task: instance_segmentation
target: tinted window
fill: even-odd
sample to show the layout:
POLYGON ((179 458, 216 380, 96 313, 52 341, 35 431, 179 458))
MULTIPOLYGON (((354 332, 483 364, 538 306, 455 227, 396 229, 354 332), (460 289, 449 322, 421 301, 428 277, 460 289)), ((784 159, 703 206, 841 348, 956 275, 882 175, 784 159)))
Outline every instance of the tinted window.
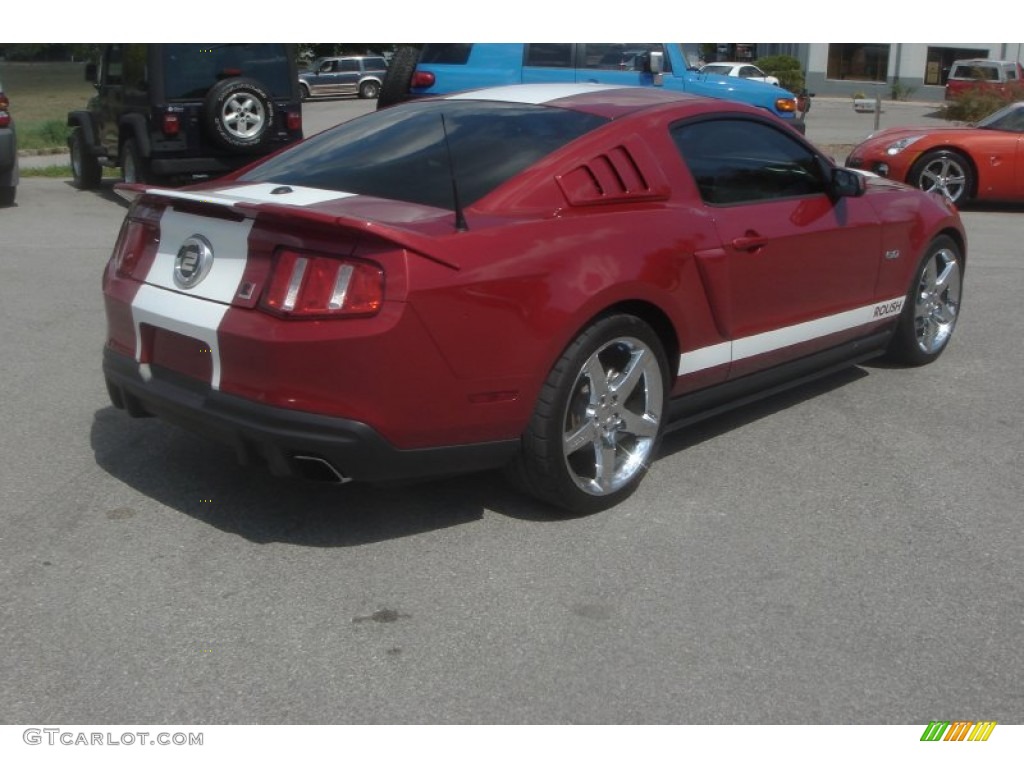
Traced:
POLYGON ((346 59, 338 61, 338 71, 351 72, 359 72, 359 61, 352 59, 346 59))
POLYGON ((276 95, 290 95, 292 91, 291 70, 286 47, 282 44, 236 44, 207 43, 203 44, 165 44, 163 52, 163 63, 166 95, 168 99, 200 98, 218 81, 227 77, 238 76, 255 79, 276 95))
POLYGON ((823 193, 825 188, 816 156, 806 147, 780 129, 750 120, 720 119, 677 125, 672 130, 674 141, 696 182, 704 201, 710 204, 727 204, 746 203, 823 193))
POLYGON ((603 117, 535 105, 459 100, 402 104, 353 120, 286 151, 241 177, 245 180, 321 188, 413 202, 444 208, 453 209, 451 169, 445 135, 454 165, 462 204, 471 204, 535 162, 578 137, 606 122, 603 117))
POLYGON ((644 71, 645 58, 649 51, 663 52, 663 46, 659 43, 587 43, 585 49, 582 66, 589 69, 596 69, 630 71, 644 71))
POLYGON ((1024 107, 1011 104, 998 111, 978 122, 977 127, 982 128, 1015 132, 1024 132, 1024 107))
POLYGON ((459 43, 446 43, 444 44, 426 44, 422 49, 419 62, 429 64, 467 64, 473 44, 459 43))
POLYGON ((569 68, 573 67, 572 56, 572 44, 533 43, 526 46, 524 65, 529 66, 546 67, 569 68))

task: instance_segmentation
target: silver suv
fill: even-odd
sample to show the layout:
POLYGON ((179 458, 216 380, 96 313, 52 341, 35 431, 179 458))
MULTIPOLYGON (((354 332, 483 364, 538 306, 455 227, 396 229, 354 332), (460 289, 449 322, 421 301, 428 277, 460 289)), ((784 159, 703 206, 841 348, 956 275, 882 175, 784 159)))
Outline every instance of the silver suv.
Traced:
POLYGON ((317 58, 309 68, 299 73, 299 84, 303 100, 316 96, 357 95, 361 98, 374 99, 378 96, 382 83, 387 71, 387 62, 383 56, 342 56, 317 58))

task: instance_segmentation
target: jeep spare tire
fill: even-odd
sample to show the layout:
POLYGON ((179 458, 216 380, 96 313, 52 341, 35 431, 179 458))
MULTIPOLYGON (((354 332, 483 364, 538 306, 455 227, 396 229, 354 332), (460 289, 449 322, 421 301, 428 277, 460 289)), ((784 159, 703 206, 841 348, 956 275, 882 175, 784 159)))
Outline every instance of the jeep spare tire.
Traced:
POLYGON ((208 134, 214 142, 226 149, 242 151, 251 151, 261 149, 272 135, 275 117, 272 103, 266 89, 256 81, 244 78, 230 78, 217 83, 209 90, 204 103, 204 120, 208 134))

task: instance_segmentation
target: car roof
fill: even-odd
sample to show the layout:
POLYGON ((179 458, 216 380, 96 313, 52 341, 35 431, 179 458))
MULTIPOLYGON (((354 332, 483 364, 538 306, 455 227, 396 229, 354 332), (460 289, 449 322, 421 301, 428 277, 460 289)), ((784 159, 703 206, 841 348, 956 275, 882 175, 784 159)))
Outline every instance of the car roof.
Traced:
POLYGON ((460 92, 434 97, 438 99, 466 99, 542 105, 579 111, 614 119, 642 111, 685 105, 693 106, 693 114, 709 111, 727 111, 747 114, 762 115, 764 111, 739 102, 695 95, 657 88, 573 82, 560 83, 515 84, 460 92))
POLYGON ((513 103, 543 105, 575 110, 603 116, 612 119, 643 110, 674 105, 713 106, 721 110, 758 114, 763 111, 740 103, 698 96, 655 88, 586 83, 539 83, 502 86, 460 92, 432 97, 437 100, 467 100, 500 101, 513 103))

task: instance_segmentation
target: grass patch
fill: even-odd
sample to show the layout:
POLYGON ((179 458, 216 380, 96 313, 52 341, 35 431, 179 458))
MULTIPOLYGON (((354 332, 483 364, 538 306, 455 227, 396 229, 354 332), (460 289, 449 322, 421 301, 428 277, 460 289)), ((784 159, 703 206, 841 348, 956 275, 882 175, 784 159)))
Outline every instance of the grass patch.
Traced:
MULTIPOLYGON (((35 168, 29 168, 21 167, 18 174, 23 178, 29 177, 46 178, 72 178, 72 173, 71 166, 67 164, 63 165, 47 166, 35 168)), ((120 170, 116 168, 106 168, 105 166, 102 170, 102 178, 119 180, 121 176, 120 170)))
POLYGON ((11 103, 11 111, 17 126, 19 149, 33 149, 66 148, 67 131, 65 127, 68 111, 85 109, 88 102, 95 94, 95 88, 84 79, 85 64, 81 62, 0 62, 0 82, 11 103))

